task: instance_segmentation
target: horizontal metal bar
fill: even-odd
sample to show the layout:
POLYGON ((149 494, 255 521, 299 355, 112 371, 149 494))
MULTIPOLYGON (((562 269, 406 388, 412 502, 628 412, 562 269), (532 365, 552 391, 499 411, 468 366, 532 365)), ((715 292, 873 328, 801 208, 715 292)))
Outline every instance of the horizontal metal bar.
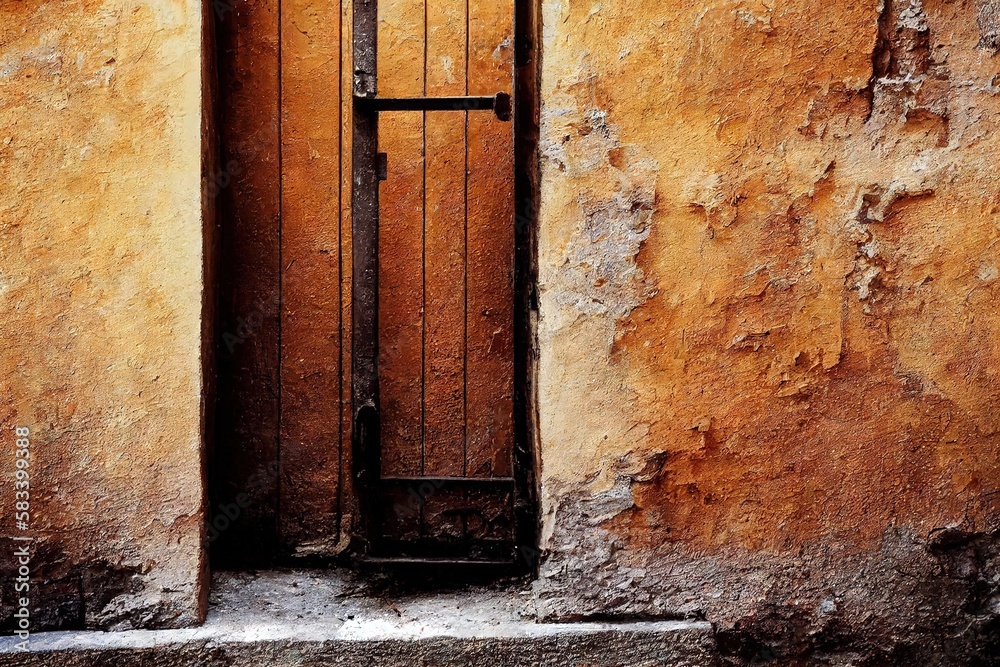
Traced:
POLYGON ((358 98, 359 104, 370 107, 377 111, 424 111, 447 110, 493 110, 495 105, 495 97, 432 97, 410 98, 358 98))
POLYGON ((511 117, 511 98, 509 94, 501 92, 491 96, 456 96, 422 97, 382 98, 355 97, 356 103, 364 109, 376 112, 399 111, 473 111, 478 110, 493 111, 501 121, 508 121, 511 117))

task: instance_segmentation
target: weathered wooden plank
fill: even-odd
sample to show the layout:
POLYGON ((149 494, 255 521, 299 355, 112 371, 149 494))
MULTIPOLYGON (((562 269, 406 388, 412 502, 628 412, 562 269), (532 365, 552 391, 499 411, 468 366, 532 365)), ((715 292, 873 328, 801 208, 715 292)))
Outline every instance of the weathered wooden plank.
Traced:
POLYGON ((285 548, 304 555, 331 554, 337 542, 338 523, 341 368, 340 363, 341 308, 340 297, 340 100, 341 11, 339 3, 316 3, 305 0, 281 0, 282 151, 282 382, 280 529, 285 548))
POLYGON ((467 537, 471 540, 511 540, 513 526, 512 499, 513 489, 500 486, 473 489, 468 492, 468 504, 471 509, 466 519, 467 537))
POLYGON ((461 541, 465 536, 465 513, 467 505, 467 490, 460 488, 445 488, 438 489, 424 498, 421 529, 423 535, 445 543, 461 541))
MULTIPOLYGON (((470 112, 468 129, 467 326, 467 476, 503 476, 511 474, 513 442, 513 268, 514 244, 513 207, 513 129, 511 123, 503 123, 487 112, 470 112)), ((469 94, 480 95, 511 91, 513 78, 513 0, 470 3, 469 30, 469 94)))
POLYGON ((212 554, 215 565, 266 565, 277 543, 279 408, 279 210, 279 89, 277 0, 247 0, 218 15, 216 24, 219 54, 221 169, 211 180, 208 194, 220 198, 219 334, 216 432, 211 484, 213 524, 212 554), (223 508, 240 507, 237 517, 223 512, 223 508))
MULTIPOLYGON (((462 475, 464 466, 465 410, 465 349, 465 112, 444 111, 426 113, 426 190, 424 279, 425 285, 424 391, 425 400, 424 469, 426 475, 462 475)), ((466 0, 437 0, 428 4, 427 63, 427 96, 465 95, 466 87, 466 0)))
MULTIPOLYGON (((386 475, 417 475, 422 471, 423 404, 422 369, 423 310, 424 118, 420 111, 381 114, 379 133, 380 150, 388 154, 388 178, 381 186, 379 232, 379 375, 381 402, 382 473, 386 475)), ((424 93, 425 21, 423 0, 382 0, 379 5, 378 50, 379 96, 420 96, 424 93)))
POLYGON ((340 58, 341 116, 341 199, 340 218, 341 240, 340 248, 341 280, 341 431, 340 446, 340 535, 343 540, 360 526, 360 501, 354 479, 353 438, 353 426, 355 405, 352 398, 354 392, 353 315, 354 302, 352 293, 354 281, 353 224, 353 140, 354 124, 353 119, 354 9, 352 1, 343 1, 341 5, 341 22, 342 46, 340 58))

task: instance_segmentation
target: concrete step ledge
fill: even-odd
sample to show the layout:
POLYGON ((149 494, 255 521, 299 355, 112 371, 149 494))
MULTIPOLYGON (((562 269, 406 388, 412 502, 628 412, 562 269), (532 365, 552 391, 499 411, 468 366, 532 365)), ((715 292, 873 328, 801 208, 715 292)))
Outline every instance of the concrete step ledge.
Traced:
POLYGON ((276 667, 336 665, 450 665, 500 667, 553 665, 709 667, 712 663, 714 643, 710 623, 685 621, 543 624, 535 622, 528 592, 478 589, 428 595, 386 595, 373 592, 367 584, 349 573, 308 571, 217 575, 213 587, 213 598, 207 622, 199 628, 177 630, 105 632, 57 632, 32 635, 27 653, 14 650, 17 638, 0 637, 0 667, 80 667, 121 665, 131 667, 276 667))

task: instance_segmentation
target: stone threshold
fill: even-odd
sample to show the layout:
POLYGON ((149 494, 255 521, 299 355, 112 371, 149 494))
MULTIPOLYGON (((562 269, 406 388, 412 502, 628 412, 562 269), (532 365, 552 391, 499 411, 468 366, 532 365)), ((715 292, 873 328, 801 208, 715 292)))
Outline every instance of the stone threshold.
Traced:
POLYGON ((0 637, 0 667, 80 667, 120 665, 130 667, 319 667, 323 665, 449 665, 499 667, 551 665, 707 667, 712 664, 715 646, 710 623, 694 621, 536 623, 530 591, 477 588, 429 594, 380 592, 354 574, 337 571, 275 571, 258 573, 216 573, 207 620, 202 626, 190 629, 108 632, 79 631, 32 634, 29 652, 13 651, 17 638, 0 637))

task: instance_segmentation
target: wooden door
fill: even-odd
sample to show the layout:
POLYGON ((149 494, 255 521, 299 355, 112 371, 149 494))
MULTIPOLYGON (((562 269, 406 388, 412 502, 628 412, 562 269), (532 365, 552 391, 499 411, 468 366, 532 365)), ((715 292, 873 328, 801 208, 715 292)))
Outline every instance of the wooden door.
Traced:
POLYGON ((349 156, 350 79, 349 0, 216 0, 212 3, 218 46, 221 171, 210 176, 209 193, 221 207, 219 287, 218 401, 210 486, 211 495, 210 540, 216 564, 264 566, 280 560, 330 558, 344 553, 355 512, 349 489, 349 419, 349 352, 350 295, 349 156))
POLYGON ((514 83, 514 0, 380 0, 375 6, 358 5, 355 26, 355 257, 368 257, 370 264, 355 264, 356 398, 360 421, 366 404, 377 414, 377 434, 368 424, 360 462, 368 476, 368 535, 374 555, 383 558, 510 560, 514 543, 514 133, 507 110, 514 83), (374 175, 376 153, 383 154, 381 186, 374 175))
MULTIPOLYGON (((514 127, 489 110, 381 112, 380 146, 372 145, 361 170, 371 178, 381 229, 375 246, 355 235, 352 179, 359 173, 355 101, 354 18, 358 7, 376 8, 373 0, 217 0, 213 2, 219 51, 221 172, 210 175, 209 193, 221 207, 217 426, 210 479, 212 548, 216 564, 266 566, 274 562, 341 558, 362 550, 390 557, 449 555, 454 558, 509 558, 514 487, 513 478, 530 474, 530 464, 513 466, 515 438, 514 382, 518 339, 513 325, 527 310, 514 308, 514 127), (362 403, 354 400, 359 372, 367 364, 378 395, 376 465, 355 458, 362 403), (359 272, 381 296, 373 308, 357 298, 359 272), (376 485, 358 484, 354 473, 376 469, 376 485), (386 154, 386 181, 377 182, 378 150, 386 154), (373 327, 361 346, 352 343, 366 326, 373 327)), ((513 0, 378 0, 372 47, 378 46, 379 97, 493 96, 513 93, 513 0)))

